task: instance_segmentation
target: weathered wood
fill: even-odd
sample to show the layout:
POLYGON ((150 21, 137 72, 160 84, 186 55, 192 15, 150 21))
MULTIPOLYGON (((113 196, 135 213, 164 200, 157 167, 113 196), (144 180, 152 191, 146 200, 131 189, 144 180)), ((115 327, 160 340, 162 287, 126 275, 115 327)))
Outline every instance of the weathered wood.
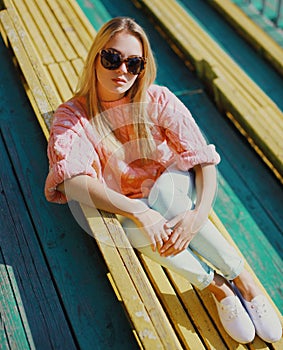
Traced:
POLYGON ((0 166, 0 205, 1 209, 0 214, 0 257, 1 261, 0 268, 1 307, 2 320, 6 331, 7 341, 12 349, 33 349, 40 347, 55 348, 57 343, 71 349, 75 349, 74 342, 63 310, 60 304, 41 250, 36 238, 36 234, 29 213, 26 209, 23 197, 18 195, 20 191, 17 181, 13 173, 12 165, 9 161, 2 138, 0 138, 0 163, 5 164, 5 168, 0 166))
POLYGON ((139 337, 144 346, 149 345, 152 340, 158 350, 162 343, 165 349, 181 349, 179 342, 173 331, 172 327, 169 322, 157 299, 155 294, 135 254, 118 221, 114 216, 107 213, 101 216, 97 210, 83 205, 82 206, 83 211, 98 245, 101 250, 116 286, 134 325, 135 325, 139 337), (155 325, 155 331, 154 333, 150 321, 155 325), (123 264, 120 263, 122 257, 123 264))

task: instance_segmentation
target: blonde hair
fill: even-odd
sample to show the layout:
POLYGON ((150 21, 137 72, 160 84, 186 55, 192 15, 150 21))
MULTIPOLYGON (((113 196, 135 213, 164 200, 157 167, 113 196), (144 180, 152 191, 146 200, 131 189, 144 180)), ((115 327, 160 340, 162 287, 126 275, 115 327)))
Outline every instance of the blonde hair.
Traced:
POLYGON ((153 150, 155 145, 150 132, 151 126, 150 119, 146 111, 146 92, 148 88, 154 81, 156 77, 156 66, 148 38, 142 27, 137 24, 133 19, 126 17, 116 17, 105 23, 97 33, 86 60, 83 72, 78 84, 78 89, 75 96, 85 96, 87 103, 87 107, 89 116, 92 120, 98 132, 104 141, 106 147, 110 149, 121 149, 121 145, 114 135, 112 130, 104 115, 99 98, 97 88, 97 80, 95 68, 99 57, 99 53, 114 36, 119 33, 124 32, 128 33, 134 36, 141 42, 143 50, 143 55, 146 59, 145 69, 138 75, 133 85, 127 93, 130 97, 130 101, 133 106, 132 114, 133 118, 132 121, 134 129, 134 133, 133 140, 136 140, 137 146, 142 158, 146 158, 153 150))

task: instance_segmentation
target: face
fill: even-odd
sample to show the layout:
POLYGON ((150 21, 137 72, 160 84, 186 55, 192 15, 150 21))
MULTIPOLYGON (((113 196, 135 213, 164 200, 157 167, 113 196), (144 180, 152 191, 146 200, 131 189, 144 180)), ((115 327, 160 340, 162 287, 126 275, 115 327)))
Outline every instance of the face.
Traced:
MULTIPOLYGON (((131 88, 138 76, 127 72, 127 68, 125 62, 122 63, 121 66, 114 70, 108 70, 102 66, 99 58, 97 62, 96 70, 98 85, 98 92, 99 96, 102 101, 114 101, 119 99, 123 97, 127 91, 131 88)), ((104 49, 113 49, 119 52, 124 59, 130 56, 143 56, 142 43, 134 36, 128 33, 123 33, 123 32, 115 35, 106 45, 104 49)))

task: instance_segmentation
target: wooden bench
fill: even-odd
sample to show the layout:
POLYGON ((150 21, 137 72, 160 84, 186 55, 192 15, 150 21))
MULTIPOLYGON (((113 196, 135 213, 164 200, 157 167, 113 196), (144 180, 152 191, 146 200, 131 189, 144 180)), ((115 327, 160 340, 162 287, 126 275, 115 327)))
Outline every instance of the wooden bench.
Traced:
MULTIPOLYGON (((206 82, 220 110, 225 112, 273 171, 278 178, 283 182, 283 151, 282 147, 283 125, 283 113, 278 107, 248 76, 233 60, 201 27, 176 0, 168 0, 164 2, 156 0, 135 0, 136 5, 143 8, 153 17, 169 40, 178 53, 190 61, 200 78, 206 82)), ((278 47, 277 55, 282 65, 283 50, 278 47)))
MULTIPOLYGON (((108 213, 81 206, 93 236, 101 251, 109 271, 108 277, 118 298, 124 306, 135 333, 139 346, 144 349, 197 349, 246 349, 251 346, 239 345, 231 339, 221 327, 214 302, 209 292, 196 290, 186 280, 172 272, 166 270, 142 255, 137 255, 130 245, 116 217, 108 213)), ((15 57, 15 62, 21 71, 26 91, 45 136, 48 140, 51 117, 60 102, 72 96, 85 56, 95 34, 93 29, 74 0, 61 1, 57 0, 4 0, 6 8, 2 10, 0 15, 2 36, 15 57)), ((257 337, 251 347, 263 349, 280 349, 282 342, 271 345, 265 343, 257 337)), ((212 213, 210 217, 226 238, 233 243, 228 233, 216 215, 212 213)))

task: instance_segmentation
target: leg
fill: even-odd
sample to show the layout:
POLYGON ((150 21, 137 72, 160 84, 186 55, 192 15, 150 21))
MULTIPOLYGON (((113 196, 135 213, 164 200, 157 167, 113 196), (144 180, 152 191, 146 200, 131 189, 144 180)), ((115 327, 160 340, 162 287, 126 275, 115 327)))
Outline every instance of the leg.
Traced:
MULTIPOLYGON (((244 268, 244 261, 230 244, 225 239, 212 223, 208 220, 207 224, 201 229, 191 242, 189 248, 196 252, 220 270, 226 278, 216 273, 208 287, 215 297, 218 310, 223 326, 232 337, 240 342, 246 343, 252 341, 255 330, 251 320, 252 318, 258 335, 268 342, 278 341, 282 336, 282 327, 279 319, 266 297, 261 294, 251 275, 244 268), (250 319, 235 294, 233 289, 227 280, 234 280, 234 284, 238 287, 239 291, 243 296, 242 300, 250 315, 250 319)), ((177 172, 163 174, 155 184, 149 196, 149 203, 152 208, 157 210, 164 216, 169 219, 180 213, 193 208, 193 178, 188 174, 177 172)))
POLYGON ((169 257, 161 257, 157 251, 153 252, 149 244, 147 237, 144 236, 142 232, 135 224, 132 220, 125 218, 121 218, 120 220, 123 227, 130 241, 132 246, 162 266, 170 269, 183 276, 199 289, 202 289, 210 285, 211 281, 213 280, 214 274, 213 270, 194 253, 190 249, 186 250, 175 256, 169 257))
MULTIPOLYGON (((168 219, 170 219, 182 212, 192 209, 194 205, 194 175, 189 172, 173 171, 164 173, 156 182, 149 195, 148 202, 151 207, 159 212, 168 219)), ((233 279, 242 272, 244 261, 212 223, 208 220, 206 224, 198 233, 191 242, 189 248, 197 253, 211 263, 223 273, 226 278, 233 279)))
MULTIPOLYGON (((213 278, 207 287, 212 293, 215 299, 220 319, 227 333, 236 340, 243 343, 247 343, 252 341, 255 335, 255 329, 249 317, 238 298, 236 297, 232 287, 224 277, 214 272, 213 278)), ((193 193, 194 185, 192 176, 188 173, 178 172, 166 173, 159 178, 153 187, 148 198, 149 204, 152 208, 158 211, 169 220, 178 214, 193 208, 193 193)), ((206 224, 195 237, 191 242, 187 251, 197 251, 200 255, 220 269, 227 277, 234 278, 240 273, 243 268, 243 260, 229 244, 209 220, 206 224)), ((177 257, 184 252, 175 256, 177 257)))

